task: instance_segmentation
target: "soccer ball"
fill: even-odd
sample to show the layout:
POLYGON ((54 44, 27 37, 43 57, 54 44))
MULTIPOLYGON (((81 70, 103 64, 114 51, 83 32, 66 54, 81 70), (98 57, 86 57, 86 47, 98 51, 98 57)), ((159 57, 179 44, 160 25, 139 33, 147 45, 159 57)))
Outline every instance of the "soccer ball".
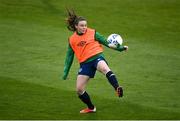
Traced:
POLYGON ((122 45, 123 41, 122 37, 118 34, 112 34, 108 36, 107 40, 109 44, 110 45, 115 47, 119 44, 122 45))

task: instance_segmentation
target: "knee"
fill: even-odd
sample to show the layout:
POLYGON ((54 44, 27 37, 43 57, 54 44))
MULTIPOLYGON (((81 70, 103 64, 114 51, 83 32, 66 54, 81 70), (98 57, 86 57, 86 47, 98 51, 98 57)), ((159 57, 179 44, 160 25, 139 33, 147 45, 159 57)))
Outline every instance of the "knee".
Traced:
POLYGON ((82 95, 83 94, 85 90, 81 87, 76 87, 76 92, 78 95, 82 95))
POLYGON ((109 68, 102 68, 101 71, 105 76, 110 70, 109 68))

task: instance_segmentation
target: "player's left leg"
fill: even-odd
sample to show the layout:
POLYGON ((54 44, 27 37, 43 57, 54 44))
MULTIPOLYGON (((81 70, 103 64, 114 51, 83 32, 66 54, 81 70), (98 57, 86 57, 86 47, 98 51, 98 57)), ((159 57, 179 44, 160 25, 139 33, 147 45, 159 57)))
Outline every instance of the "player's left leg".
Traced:
POLYGON ((104 74, 104 76, 105 74, 110 84, 113 86, 117 93, 119 97, 122 97, 123 95, 123 90, 121 86, 119 86, 117 79, 115 75, 110 69, 106 62, 104 61, 106 60, 100 60, 97 64, 97 70, 104 74))
POLYGON ((82 102, 83 102, 89 107, 87 108, 86 108, 80 111, 80 113, 89 113, 96 112, 96 108, 92 103, 89 95, 85 90, 85 88, 89 80, 89 76, 83 75, 79 75, 77 76, 76 89, 77 93, 82 102))

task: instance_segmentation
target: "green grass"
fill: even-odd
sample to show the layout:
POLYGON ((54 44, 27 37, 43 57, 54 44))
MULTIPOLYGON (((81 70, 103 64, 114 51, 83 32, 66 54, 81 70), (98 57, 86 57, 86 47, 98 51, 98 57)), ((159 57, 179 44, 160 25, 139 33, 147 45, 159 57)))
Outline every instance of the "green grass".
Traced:
POLYGON ((180 17, 180 0, 127 0, 123 1, 113 0, 84 0, 83 2, 79 0, 36 0, 32 1, 26 0, 0 0, 0 93, 0 119, 85 119, 89 120, 94 119, 180 119, 180 85, 179 81, 180 67, 180 23, 179 25, 180 17), (85 16, 88 20, 88 25, 107 37, 111 33, 120 33, 125 41, 124 43, 130 47, 128 53, 121 53, 105 48, 104 53, 110 67, 118 77, 119 81, 123 86, 125 91, 124 97, 120 99, 116 97, 112 88, 108 83, 106 79, 102 74, 98 73, 94 79, 88 84, 87 89, 91 97, 97 108, 97 114, 80 115, 78 111, 86 106, 78 99, 75 91, 76 75, 79 65, 75 59, 69 75, 68 80, 64 81, 61 78, 63 71, 64 62, 67 45, 67 37, 72 34, 67 30, 64 22, 66 15, 65 8, 69 6, 74 8, 79 15, 85 16))

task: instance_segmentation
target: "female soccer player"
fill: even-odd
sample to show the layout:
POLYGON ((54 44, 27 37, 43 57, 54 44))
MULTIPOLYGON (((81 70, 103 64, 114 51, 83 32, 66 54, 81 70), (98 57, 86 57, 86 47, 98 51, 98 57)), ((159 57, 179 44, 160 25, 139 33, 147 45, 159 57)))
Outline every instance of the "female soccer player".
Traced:
POLYGON ((82 102, 84 102, 87 106, 88 107, 80 111, 80 113, 89 113, 96 112, 96 108, 92 102, 91 101, 90 97, 86 91, 85 90, 85 86, 86 86, 89 79, 94 77, 97 70, 104 74, 107 78, 110 83, 114 88, 118 96, 121 97, 123 96, 123 88, 119 85, 115 75, 110 69, 103 55, 103 49, 101 44, 105 45, 107 47, 120 51, 128 50, 128 46, 122 46, 120 45, 115 48, 110 46, 110 45, 102 35, 101 35, 93 29, 87 27, 87 21, 84 17, 78 16, 76 15, 74 11, 72 11, 68 10, 67 27, 69 30, 74 32, 69 38, 69 43, 65 62, 63 79, 65 80, 67 77, 71 66, 73 61, 74 55, 75 54, 80 64, 80 68, 77 76, 76 89, 78 95, 82 102))

